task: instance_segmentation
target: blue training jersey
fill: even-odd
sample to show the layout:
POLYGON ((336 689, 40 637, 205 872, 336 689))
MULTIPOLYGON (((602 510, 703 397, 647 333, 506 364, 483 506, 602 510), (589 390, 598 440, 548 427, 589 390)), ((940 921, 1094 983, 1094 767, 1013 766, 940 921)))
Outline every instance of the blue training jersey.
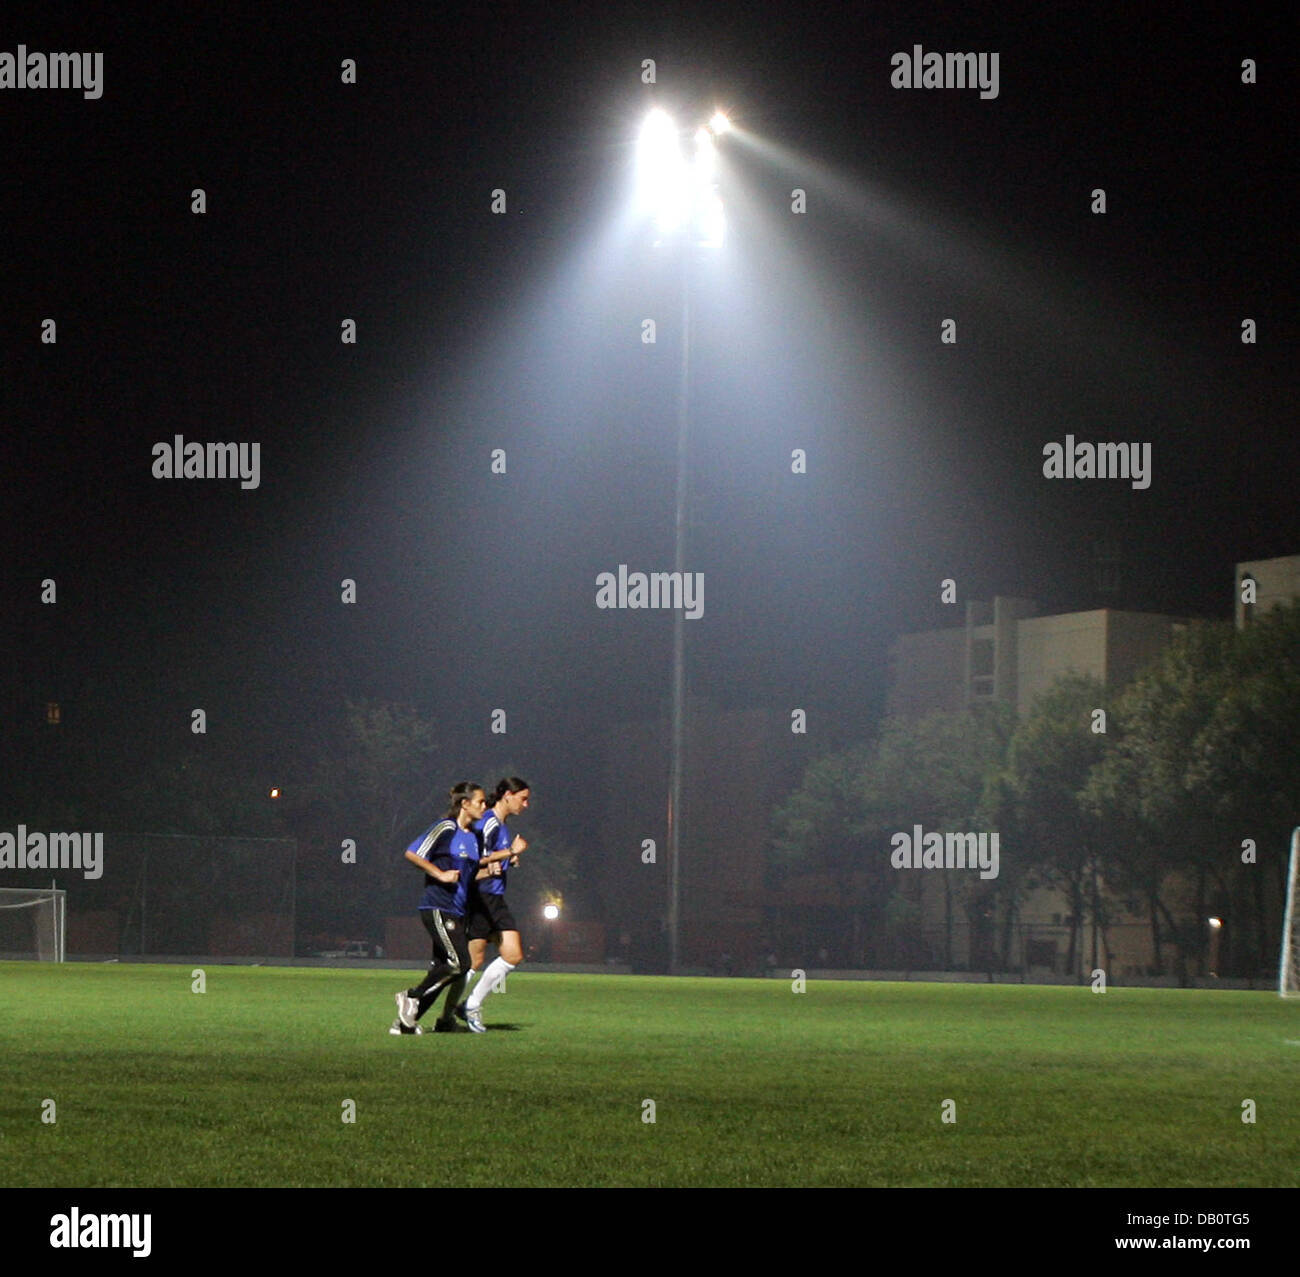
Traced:
MULTIPOLYGON (((482 843, 482 854, 486 855, 508 849, 514 840, 507 826, 498 817, 490 807, 486 814, 476 822, 474 828, 480 832, 482 843)), ((486 895, 504 896, 509 865, 509 860, 501 861, 501 872, 499 876, 494 875, 477 882, 476 886, 481 894, 486 895)))
POLYGON ((426 873, 424 891, 418 909, 423 910, 437 910, 464 917, 470 887, 479 864, 480 846, 479 836, 474 829, 461 830, 454 820, 444 818, 411 843, 408 848, 441 869, 456 869, 460 876, 455 884, 442 883, 426 873))

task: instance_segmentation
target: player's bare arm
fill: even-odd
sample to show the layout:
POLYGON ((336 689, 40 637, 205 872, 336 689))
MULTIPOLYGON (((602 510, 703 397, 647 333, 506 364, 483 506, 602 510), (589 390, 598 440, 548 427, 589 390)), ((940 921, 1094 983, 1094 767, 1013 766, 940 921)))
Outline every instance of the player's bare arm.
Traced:
POLYGON ((443 870, 421 857, 417 854, 408 850, 405 854, 405 858, 411 863, 444 884, 456 883, 459 879, 459 872, 453 869, 443 870))

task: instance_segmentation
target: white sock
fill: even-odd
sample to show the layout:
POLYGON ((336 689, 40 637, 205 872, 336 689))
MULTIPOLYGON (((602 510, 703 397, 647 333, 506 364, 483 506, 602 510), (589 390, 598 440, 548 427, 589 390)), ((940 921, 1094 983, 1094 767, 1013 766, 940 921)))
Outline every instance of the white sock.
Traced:
POLYGON ((507 975, 516 968, 499 956, 485 969, 467 1004, 467 1009, 478 1010, 486 996, 497 989, 504 981, 507 975))

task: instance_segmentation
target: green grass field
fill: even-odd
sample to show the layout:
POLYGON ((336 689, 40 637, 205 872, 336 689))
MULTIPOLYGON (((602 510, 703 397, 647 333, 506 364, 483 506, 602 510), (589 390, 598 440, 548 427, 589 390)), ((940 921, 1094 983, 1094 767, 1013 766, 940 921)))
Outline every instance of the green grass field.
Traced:
POLYGON ((189 966, 0 963, 0 1132, 5 1186, 418 1186, 427 1184, 817 1186, 1296 1186, 1300 1180, 1300 1005, 1260 993, 837 982, 813 982, 799 995, 784 981, 519 974, 484 1006, 490 1033, 389 1037, 394 992, 408 977, 401 972, 208 966, 206 993, 192 993, 189 966), (943 1101, 955 1100, 956 1122, 941 1121, 943 1101), (55 1100, 55 1123, 41 1121, 44 1100, 55 1100), (1255 1123, 1241 1121, 1246 1099, 1256 1103, 1255 1123), (344 1100, 355 1101, 355 1122, 343 1122, 344 1100))

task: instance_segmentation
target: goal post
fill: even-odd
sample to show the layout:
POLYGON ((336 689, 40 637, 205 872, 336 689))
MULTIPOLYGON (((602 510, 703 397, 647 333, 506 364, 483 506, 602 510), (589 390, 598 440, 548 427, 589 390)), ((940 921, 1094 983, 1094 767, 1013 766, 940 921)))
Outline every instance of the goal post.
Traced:
POLYGON ((33 960, 63 962, 65 958, 66 917, 66 891, 61 889, 0 888, 0 960, 33 960))
POLYGON ((1300 881, 1300 825, 1292 833, 1288 866, 1279 973, 1279 993, 1283 998, 1300 996, 1300 938, 1297 934, 1297 926, 1300 922, 1300 881))

